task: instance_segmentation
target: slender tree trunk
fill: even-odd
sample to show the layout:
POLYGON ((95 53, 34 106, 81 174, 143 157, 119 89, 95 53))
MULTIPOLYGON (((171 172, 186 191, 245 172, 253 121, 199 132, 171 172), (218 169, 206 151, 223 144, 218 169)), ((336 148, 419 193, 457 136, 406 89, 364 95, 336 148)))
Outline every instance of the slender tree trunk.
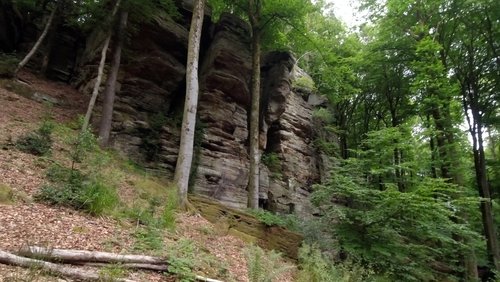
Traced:
POLYGON ((491 196, 489 188, 489 184, 487 179, 485 155, 483 144, 482 131, 482 126, 481 122, 475 120, 477 130, 476 135, 473 139, 476 140, 477 147, 474 148, 475 169, 476 175, 476 180, 480 195, 484 199, 480 205, 482 217, 484 231, 487 241, 488 256, 491 265, 496 271, 500 271, 500 257, 498 247, 498 241, 496 233, 496 228, 494 223, 491 200, 491 196))
POLYGON ((256 209, 258 208, 259 192, 259 166, 260 162, 259 141, 260 92, 260 57, 261 53, 260 48, 260 28, 259 23, 261 4, 260 0, 249 0, 249 15, 252 31, 252 63, 251 96, 251 100, 249 141, 249 154, 250 162, 248 188, 248 208, 256 209))
MULTIPOLYGON (((81 131, 84 132, 88 127, 98 94, 101 83, 105 65, 107 51, 111 39, 112 33, 110 30, 107 37, 105 40, 101 53, 101 58, 98 69, 98 74, 94 85, 92 94, 84 119, 81 131)), ((118 0, 115 5, 113 9, 111 17, 114 18, 117 12, 118 8, 120 4, 120 0, 118 0)))
POLYGON ((189 35, 187 64, 186 75, 186 93, 179 150, 174 179, 177 186, 179 197, 179 203, 181 208, 185 208, 187 203, 187 196, 190 172, 192 163, 196 120, 197 109, 199 89, 198 71, 199 61, 199 54, 202 30, 203 24, 205 0, 198 0, 194 6, 191 25, 189 35))
POLYGON ((47 75, 47 70, 52 52, 57 36, 57 28, 60 22, 60 16, 55 15, 53 21, 52 25, 53 27, 49 29, 47 37, 48 43, 47 41, 46 51, 43 55, 42 62, 40 69, 40 74, 44 77, 48 76, 47 75))
POLYGON ((98 94, 104 70, 105 63, 106 59, 106 55, 109 44, 111 37, 111 32, 107 37, 104 43, 101 53, 101 58, 98 69, 98 73, 94 86, 92 94, 83 122, 82 128, 82 132, 84 132, 88 127, 98 94))
MULTIPOLYGON (((431 173, 433 178, 437 178, 438 177, 437 173, 436 164, 437 158, 436 154, 435 135, 434 137, 431 133, 429 136, 429 144, 431 152, 431 173)), ((426 115, 427 119, 427 127, 430 131, 432 127, 431 125, 430 116, 429 114, 428 114, 426 115)))
POLYGON ((496 232, 496 227, 493 218, 492 206, 486 167, 485 154, 483 144, 482 130, 483 130, 482 118, 478 104, 479 95, 480 93, 473 77, 466 79, 464 77, 462 81, 462 97, 464 113, 468 123, 469 128, 469 132, 472 138, 473 144, 474 166, 475 168, 476 182, 479 194, 483 199, 480 204, 484 234, 487 244, 488 259, 491 267, 498 272, 500 271, 500 255, 498 247, 498 240, 496 232), (472 119, 469 113, 469 109, 472 115, 472 119))
POLYGON ((128 18, 128 12, 124 10, 121 10, 119 23, 116 35, 117 39, 112 52, 113 55, 111 63, 111 69, 107 79, 104 94, 104 99, 102 109, 102 114, 99 129, 99 135, 100 145, 104 147, 109 145, 109 140, 112 122, 112 116, 113 112, 116 88, 116 83, 121 61, 121 54, 128 18))
POLYGON ((19 64, 14 73, 14 76, 17 77, 18 72, 26 65, 39 48, 41 44, 45 38, 52 24, 55 15, 59 7, 59 3, 52 11, 48 19, 44 29, 42 33, 32 48, 19 64))

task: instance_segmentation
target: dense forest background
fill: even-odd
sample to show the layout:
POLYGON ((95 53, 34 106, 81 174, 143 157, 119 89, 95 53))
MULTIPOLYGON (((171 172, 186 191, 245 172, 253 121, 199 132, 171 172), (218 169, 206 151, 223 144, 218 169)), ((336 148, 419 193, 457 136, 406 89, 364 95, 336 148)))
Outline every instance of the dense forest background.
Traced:
MULTIPOLYGON (((223 12, 237 14, 249 22, 252 32, 252 48, 254 59, 269 51, 279 50, 293 53, 298 66, 310 75, 313 81, 306 79, 296 81, 299 86, 312 89, 326 98, 327 103, 314 109, 314 118, 321 128, 314 140, 315 148, 331 157, 328 179, 314 186, 311 200, 320 212, 311 220, 290 217, 278 218, 304 234, 307 243, 314 247, 303 250, 308 255, 302 267, 311 269, 305 281, 331 281, 339 270, 360 275, 359 281, 475 281, 480 277, 486 281, 500 270, 499 236, 497 229, 500 219, 500 2, 495 0, 360 0, 359 7, 368 17, 365 23, 355 28, 349 28, 335 17, 327 1, 283 0, 229 1, 208 1, 214 22, 223 12)), ((105 30, 113 44, 114 55, 124 27, 122 22, 128 18, 128 33, 133 33, 137 25, 160 13, 179 18, 174 2, 125 0, 117 13, 112 1, 17 1, 1 0, 3 19, 22 19, 27 23, 43 26, 51 21, 64 22, 65 28, 77 30, 82 37, 96 29, 105 30)), ((13 29, 14 39, 0 38, 0 42, 12 42, 1 46, 1 60, 17 67, 26 47, 21 45, 23 36, 13 29)), ((48 54, 42 54, 40 73, 44 74, 48 54)), ((254 60, 253 68, 260 70, 260 62, 254 60)), ((257 130, 251 132, 258 142, 258 113, 257 130)), ((252 91, 253 98, 258 92, 259 84, 252 91)), ((51 44, 50 31, 45 42, 51 44)), ((256 208, 257 202, 249 203, 249 207, 256 208)), ((261 161, 257 152, 256 166, 261 161)))

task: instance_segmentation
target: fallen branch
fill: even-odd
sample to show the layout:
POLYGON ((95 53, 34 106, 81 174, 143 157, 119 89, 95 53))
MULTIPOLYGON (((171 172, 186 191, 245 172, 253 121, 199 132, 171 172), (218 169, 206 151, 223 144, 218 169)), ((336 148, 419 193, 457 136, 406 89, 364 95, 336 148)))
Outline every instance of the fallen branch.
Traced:
POLYGON ((21 249, 18 254, 22 256, 60 262, 68 263, 91 262, 135 264, 161 264, 166 265, 167 263, 166 259, 158 257, 139 255, 125 255, 105 252, 77 250, 59 249, 53 249, 36 246, 28 246, 21 249))
MULTIPOLYGON (((134 263, 125 263, 123 264, 117 264, 120 268, 129 269, 134 269, 149 270, 162 272, 166 272, 169 270, 168 269, 167 265, 152 264, 134 263)), ((85 262, 81 263, 77 263, 84 266, 98 267, 102 267, 110 265, 106 263, 85 262)))
MULTIPOLYGON (((66 277, 68 278, 84 280, 85 281, 99 281, 103 278, 99 274, 94 271, 84 270, 48 262, 40 260, 27 258, 18 256, 4 251, 0 251, 0 263, 1 263, 28 268, 36 267, 47 271, 51 273, 66 277)), ((117 279, 114 281, 127 282, 135 282, 134 280, 122 279, 117 279)))
MULTIPOLYGON (((17 254, 27 257, 37 258, 38 259, 66 263, 79 264, 91 266, 104 266, 108 263, 118 263, 121 267, 158 271, 168 271, 167 259, 158 257, 141 255, 125 255, 106 252, 60 249, 53 249, 36 246, 25 246, 17 254)), ((222 282, 222 281, 197 275, 195 277, 197 281, 212 282, 222 282)))

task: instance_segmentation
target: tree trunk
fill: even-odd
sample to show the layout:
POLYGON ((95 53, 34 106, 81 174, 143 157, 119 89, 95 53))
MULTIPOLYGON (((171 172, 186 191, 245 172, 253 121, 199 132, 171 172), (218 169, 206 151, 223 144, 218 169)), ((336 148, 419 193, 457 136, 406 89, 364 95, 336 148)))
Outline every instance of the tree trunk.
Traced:
POLYGON ((125 255, 105 252, 77 250, 59 249, 53 249, 35 246, 30 246, 28 247, 24 247, 19 251, 19 255, 29 257, 53 260, 53 261, 69 263, 82 262, 128 263, 153 264, 166 264, 167 260, 164 258, 140 255, 125 255))
POLYGON ((52 24, 53 28, 50 28, 48 32, 47 39, 47 44, 46 49, 43 55, 42 61, 40 69, 40 73, 43 77, 47 77, 47 70, 52 52, 55 42, 57 38, 57 27, 59 26, 60 22, 60 16, 54 16, 53 22, 52 24))
POLYGON ((14 73, 14 76, 17 77, 18 73, 29 61, 39 48, 41 44, 46 36, 50 28, 53 21, 55 15, 59 7, 59 3, 52 11, 48 19, 44 29, 42 33, 32 48, 19 64, 14 73))
POLYGON ((199 59, 199 53, 204 15, 205 0, 197 0, 193 9, 192 20, 189 35, 187 64, 186 75, 186 93, 183 118, 181 131, 179 151, 176 166, 174 181, 177 186, 179 197, 179 203, 181 208, 185 208, 187 201, 187 196, 189 180, 193 156, 193 151, 197 110, 199 87, 198 73, 199 59))
POLYGON ((81 131, 84 132, 88 127, 98 94, 104 70, 105 63, 106 59, 106 55, 109 44, 111 38, 111 34, 109 34, 104 43, 101 53, 101 58, 98 69, 98 73, 94 86, 91 98, 84 118, 82 127, 81 131))
MULTIPOLYGON (((88 270, 80 269, 43 261, 40 260, 27 258, 14 255, 10 253, 6 252, 0 250, 0 263, 30 268, 37 267, 45 270, 49 272, 69 278, 73 279, 77 279, 87 281, 102 281, 103 277, 100 276, 97 272, 88 270)), ((117 279, 114 281, 132 282, 134 280, 122 279, 117 279)))
POLYGON ((256 209, 258 208, 259 192, 259 166, 260 162, 259 143, 259 127, 260 105, 260 57, 261 53, 260 48, 260 28, 259 23, 261 4, 260 0, 249 0, 249 15, 252 31, 252 65, 251 88, 250 130, 249 133, 249 156, 250 160, 248 188, 248 208, 256 209))
POLYGON ((104 147, 109 145, 109 140, 112 122, 112 116, 113 112, 116 88, 116 83, 121 60, 121 53, 127 24, 128 12, 123 9, 120 13, 120 19, 116 35, 117 39, 112 52, 113 55, 111 63, 111 69, 107 79, 104 95, 104 99, 102 109, 102 114, 99 129, 99 139, 100 145, 104 147))
MULTIPOLYGON (((81 131, 83 132, 87 129, 95 104, 98 94, 104 70, 106 58, 107 50, 108 49, 112 34, 110 31, 105 41, 101 53, 101 58, 98 69, 98 74, 94 85, 92 94, 83 123, 81 131)), ((113 9, 111 17, 114 18, 115 15, 120 4, 120 0, 118 0, 115 5, 113 9)))
POLYGON ((473 149, 474 154, 475 164, 476 180, 480 196, 484 199, 480 205, 484 231, 487 241, 488 257, 491 265, 497 272, 500 271, 500 257, 498 249, 498 243, 493 216, 490 191, 486 173, 486 167, 485 156, 482 137, 482 122, 474 120, 477 126, 477 136, 472 139, 477 142, 477 147, 473 149))
MULTIPOLYGON (((93 266, 105 266, 111 263, 118 263, 121 267, 133 269, 140 269, 158 271, 168 271, 166 258, 142 255, 136 255, 118 254, 106 252, 60 249, 52 249, 35 246, 28 246, 21 249, 18 254, 27 257, 32 257, 38 259, 29 259, 0 251, 0 263, 4 263, 21 266, 30 267, 34 265, 39 265, 43 268, 64 276, 84 280, 93 280, 102 281, 103 277, 101 277, 96 273, 72 268, 43 261, 44 260, 55 261, 63 263, 78 264, 93 266)), ((218 282, 222 281, 213 279, 198 275, 194 275, 197 281, 218 282)), ((119 279, 114 281, 125 281, 134 282, 126 279, 119 279)))

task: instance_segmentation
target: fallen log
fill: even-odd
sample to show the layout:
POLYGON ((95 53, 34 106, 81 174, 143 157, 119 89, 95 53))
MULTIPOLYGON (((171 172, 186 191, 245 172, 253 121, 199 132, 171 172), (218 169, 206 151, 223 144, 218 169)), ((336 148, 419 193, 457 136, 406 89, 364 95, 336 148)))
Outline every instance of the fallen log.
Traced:
MULTIPOLYGON (((132 263, 119 263, 121 264, 117 264, 120 268, 129 269, 151 270, 152 271, 167 272, 168 270, 168 266, 166 265, 154 264, 132 263)), ((86 262, 77 262, 76 264, 85 266, 98 267, 102 267, 110 265, 106 263, 86 262)))
POLYGON ((164 258, 141 255, 128 255, 94 251, 75 250, 63 249, 53 249, 36 246, 25 246, 17 253, 22 256, 66 263, 91 262, 114 263, 135 264, 133 263, 142 264, 159 264, 166 265, 168 261, 164 258))
MULTIPOLYGON (((28 268, 36 267, 47 271, 54 274, 73 279, 77 279, 87 281, 101 281, 102 277, 98 273, 94 271, 86 270, 53 263, 40 260, 22 257, 6 252, 0 250, 0 263, 23 267, 28 268)), ((134 280, 122 279, 115 279, 115 281, 126 282, 135 282, 134 280)))
MULTIPOLYGON (((121 267, 158 271, 168 271, 168 263, 166 258, 142 255, 132 255, 118 254, 106 252, 91 251, 64 249, 53 249, 36 246, 24 246, 18 253, 19 255, 27 257, 36 258, 40 260, 44 260, 64 263, 77 264, 81 264, 91 266, 104 266, 108 263, 118 263, 121 267)), ((197 275, 195 277, 197 281, 214 282, 222 282, 222 281, 197 275)))

